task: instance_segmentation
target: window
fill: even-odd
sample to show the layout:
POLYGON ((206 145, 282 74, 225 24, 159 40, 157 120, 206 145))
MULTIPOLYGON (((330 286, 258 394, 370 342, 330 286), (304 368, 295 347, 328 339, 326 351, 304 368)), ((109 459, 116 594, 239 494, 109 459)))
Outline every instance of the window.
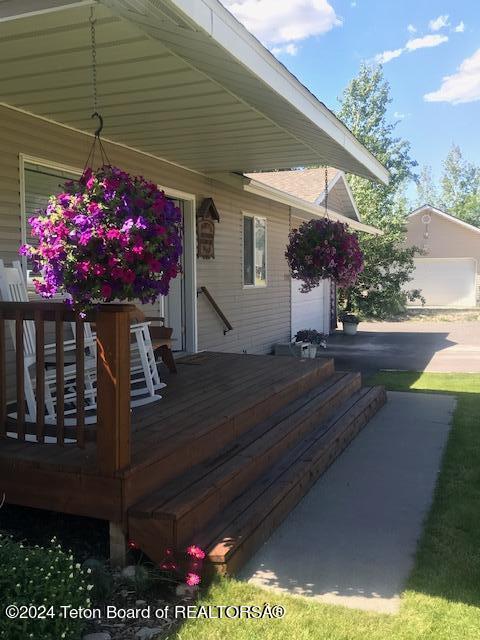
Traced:
POLYGON ((243 223, 244 245, 244 286, 266 286, 266 218, 248 215, 244 215, 243 223))
POLYGON ((26 161, 24 164, 24 186, 25 208, 25 220, 22 222, 26 229, 25 238, 28 243, 37 244, 38 240, 31 235, 28 219, 35 214, 38 210, 43 209, 47 206, 49 197, 52 195, 60 192, 63 184, 70 179, 78 179, 79 175, 70 171, 51 167, 26 161))

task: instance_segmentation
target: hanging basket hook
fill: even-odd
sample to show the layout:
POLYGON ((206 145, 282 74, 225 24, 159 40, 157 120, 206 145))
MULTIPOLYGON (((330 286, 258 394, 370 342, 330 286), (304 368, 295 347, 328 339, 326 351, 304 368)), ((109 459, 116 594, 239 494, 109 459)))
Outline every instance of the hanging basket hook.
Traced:
POLYGON ((100 138, 101 133, 103 129, 104 124, 103 122, 103 118, 96 110, 91 116, 91 118, 98 118, 99 122, 99 125, 94 134, 96 138, 100 138))

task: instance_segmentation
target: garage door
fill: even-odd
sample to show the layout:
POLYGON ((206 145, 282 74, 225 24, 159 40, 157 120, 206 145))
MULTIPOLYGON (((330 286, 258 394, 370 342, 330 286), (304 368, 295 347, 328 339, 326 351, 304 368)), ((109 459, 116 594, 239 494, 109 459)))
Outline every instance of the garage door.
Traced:
POLYGON ((301 293, 299 280, 292 280, 292 338, 299 330, 306 329, 315 329, 321 333, 328 334, 330 326, 330 284, 328 280, 323 281, 321 285, 317 287, 308 293, 301 293))
POLYGON ((450 259, 418 258, 415 262, 415 267, 414 279, 408 285, 408 289, 417 288, 422 289, 422 296, 426 299, 426 306, 449 307, 471 307, 476 305, 476 261, 472 258, 454 258, 450 259))

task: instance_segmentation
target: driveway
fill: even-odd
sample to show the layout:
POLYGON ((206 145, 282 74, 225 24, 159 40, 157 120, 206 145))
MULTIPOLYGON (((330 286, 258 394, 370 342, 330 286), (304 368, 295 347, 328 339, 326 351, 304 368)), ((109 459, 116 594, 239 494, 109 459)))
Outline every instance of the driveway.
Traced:
POLYGON ((326 351, 320 354, 335 358, 337 370, 359 370, 368 375, 380 370, 404 370, 442 372, 480 372, 480 321, 449 322, 405 321, 403 322, 383 322, 361 323, 356 336, 345 336, 340 330, 329 338, 326 351))

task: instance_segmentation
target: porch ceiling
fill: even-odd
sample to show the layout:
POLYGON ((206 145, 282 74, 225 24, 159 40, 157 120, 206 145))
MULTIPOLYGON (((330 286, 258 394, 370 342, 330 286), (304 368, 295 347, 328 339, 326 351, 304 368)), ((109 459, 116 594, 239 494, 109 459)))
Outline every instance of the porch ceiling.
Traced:
MULTIPOLYGON (((355 139, 342 124, 279 63, 215 0, 104 0, 96 6, 99 107, 105 120, 104 137, 192 169, 204 172, 234 171, 241 172, 326 163, 349 172, 384 181, 388 179, 387 171, 355 139)), ((84 131, 92 132, 92 105, 89 7, 85 2, 75 3, 68 9, 41 11, 57 7, 59 1, 41 0, 35 5, 43 10, 17 17, 0 14, 0 102, 84 131)), ((25 3, 21 1, 7 4, 16 8, 25 3)))

